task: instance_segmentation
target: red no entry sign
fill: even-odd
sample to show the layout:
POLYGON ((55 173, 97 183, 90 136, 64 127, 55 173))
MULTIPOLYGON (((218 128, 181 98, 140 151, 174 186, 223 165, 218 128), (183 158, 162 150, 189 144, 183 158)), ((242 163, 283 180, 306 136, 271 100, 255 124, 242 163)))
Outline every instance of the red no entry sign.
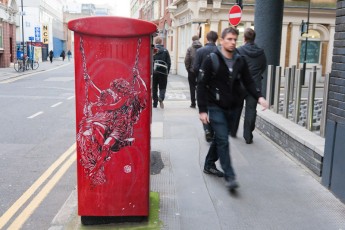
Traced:
POLYGON ((236 26, 240 23, 242 15, 242 10, 240 6, 239 5, 235 5, 231 7, 229 11, 229 21, 232 26, 236 26))

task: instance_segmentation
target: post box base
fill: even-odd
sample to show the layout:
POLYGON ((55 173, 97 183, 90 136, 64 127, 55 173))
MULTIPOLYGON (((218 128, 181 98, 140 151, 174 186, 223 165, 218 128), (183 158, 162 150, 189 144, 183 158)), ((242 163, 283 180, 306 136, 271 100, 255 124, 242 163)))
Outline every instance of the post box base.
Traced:
POLYGON ((115 223, 135 222, 139 222, 148 221, 148 217, 146 216, 81 216, 81 223, 84 225, 97 225, 115 223))

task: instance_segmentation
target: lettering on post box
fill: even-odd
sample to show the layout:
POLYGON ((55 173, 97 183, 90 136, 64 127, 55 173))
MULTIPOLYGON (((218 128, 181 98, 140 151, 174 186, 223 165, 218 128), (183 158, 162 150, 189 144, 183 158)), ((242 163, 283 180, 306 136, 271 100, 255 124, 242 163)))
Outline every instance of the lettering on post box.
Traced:
MULTIPOLYGON (((82 119, 79 123, 79 129, 77 134, 78 150, 81 155, 80 162, 87 176, 90 180, 92 186, 96 186, 101 185, 107 182, 107 177, 105 170, 107 166, 107 162, 112 161, 113 155, 122 149, 133 145, 135 141, 134 134, 135 131, 134 126, 139 120, 142 112, 147 106, 147 87, 145 82, 140 76, 139 66, 138 68, 141 41, 140 37, 137 43, 135 60, 132 67, 132 76, 129 78, 119 76, 115 76, 107 88, 100 88, 89 73, 87 66, 87 58, 85 54, 83 37, 80 37, 80 47, 85 85, 85 99, 82 119)), ((106 58, 113 55, 120 56, 126 53, 122 46, 114 44, 113 45, 101 44, 98 48, 99 52, 95 56, 97 57, 106 58)), ((127 165, 123 168, 125 173, 132 173, 132 165, 127 165)))

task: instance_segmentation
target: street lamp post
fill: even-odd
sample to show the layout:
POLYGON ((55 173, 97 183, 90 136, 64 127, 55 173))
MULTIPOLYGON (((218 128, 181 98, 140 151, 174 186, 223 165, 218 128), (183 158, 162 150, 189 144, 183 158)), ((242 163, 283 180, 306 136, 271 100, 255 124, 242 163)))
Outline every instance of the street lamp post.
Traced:
POLYGON ((303 68, 303 72, 302 83, 304 86, 306 74, 306 68, 307 56, 308 40, 309 23, 310 14, 311 0, 309 0, 308 9, 308 13, 306 25, 306 32, 305 49, 304 57, 303 68))
POLYGON ((23 5, 23 0, 21 0, 21 9, 22 25, 22 43, 23 59, 23 71, 25 71, 25 60, 24 53, 25 55, 24 48, 25 44, 24 39, 24 26, 23 22, 24 22, 23 18, 24 14, 23 5))

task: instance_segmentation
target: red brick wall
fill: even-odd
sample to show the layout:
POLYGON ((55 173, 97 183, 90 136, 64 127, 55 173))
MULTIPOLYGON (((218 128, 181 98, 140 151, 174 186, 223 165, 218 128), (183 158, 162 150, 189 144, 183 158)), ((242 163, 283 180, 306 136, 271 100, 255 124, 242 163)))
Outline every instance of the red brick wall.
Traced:
POLYGON ((3 53, 0 54, 0 68, 9 67, 12 60, 12 62, 13 62, 16 55, 15 40, 16 42, 15 31, 15 25, 10 24, 6 22, 4 22, 2 23, 3 35, 3 53), (11 37, 12 39, 12 43, 11 45, 10 43, 11 37), (11 54, 11 49, 10 47, 12 45, 12 52, 11 54))

